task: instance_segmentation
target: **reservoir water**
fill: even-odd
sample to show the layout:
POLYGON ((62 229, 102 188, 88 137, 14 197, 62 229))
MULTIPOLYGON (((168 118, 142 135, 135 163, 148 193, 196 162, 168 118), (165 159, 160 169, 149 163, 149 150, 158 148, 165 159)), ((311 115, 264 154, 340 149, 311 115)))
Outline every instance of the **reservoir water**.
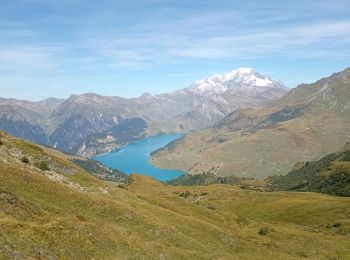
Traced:
POLYGON ((128 174, 136 173, 152 177, 155 179, 162 181, 165 181, 173 179, 184 174, 184 172, 178 170, 164 169, 159 169, 154 166, 149 162, 150 158, 150 153, 166 145, 172 141, 177 139, 183 136, 182 134, 170 134, 166 135, 160 135, 148 137, 137 142, 131 143, 125 146, 118 150, 111 151, 110 153, 105 154, 94 157, 93 159, 98 161, 109 168, 118 169, 128 174))

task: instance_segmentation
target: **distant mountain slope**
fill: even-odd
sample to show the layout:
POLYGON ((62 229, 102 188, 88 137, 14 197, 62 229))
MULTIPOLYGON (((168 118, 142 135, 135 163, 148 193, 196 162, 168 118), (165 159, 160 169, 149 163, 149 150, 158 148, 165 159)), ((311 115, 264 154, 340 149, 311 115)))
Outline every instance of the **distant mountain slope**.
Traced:
POLYGON ((39 103, 47 107, 55 108, 57 107, 65 101, 64 99, 60 99, 52 97, 50 98, 49 98, 42 100, 37 103, 39 103))
POLYGON ((274 190, 306 191, 318 192, 340 196, 346 196, 350 197, 350 145, 346 146, 343 151, 327 155, 319 160, 311 162, 307 162, 302 165, 296 166, 297 168, 293 170, 284 176, 279 176, 271 177, 268 181, 270 188, 274 190))
POLYGON ((13 121, 9 119, 5 118, 1 118, 0 121, 0 129, 4 130, 5 131, 13 133, 15 136, 24 138, 24 139, 40 144, 46 144, 47 142, 47 137, 43 129, 38 125, 32 125, 28 122, 26 120, 20 121, 13 121))
POLYGON ((4 130, 8 132, 17 137, 19 137, 38 143, 42 144, 46 144, 48 140, 47 135, 45 131, 45 125, 48 117, 52 111, 52 108, 47 108, 38 103, 19 100, 11 99, 0 99, 0 129, 4 130))
POLYGON ((180 169, 193 174, 205 173, 214 167, 217 174, 229 176, 234 175, 245 177, 252 177, 263 178, 267 176, 285 174, 290 171, 296 162, 313 160, 339 149, 350 136, 350 68, 326 78, 322 79, 312 84, 303 84, 291 90, 281 99, 267 106, 256 108, 238 110, 233 112, 210 128, 191 134, 171 144, 152 156, 152 160, 157 166, 180 169))
POLYGON ((77 153, 84 156, 90 156, 99 153, 103 153, 115 148, 128 142, 137 140, 146 134, 147 122, 139 115, 137 110, 130 106, 129 100, 117 97, 105 97, 92 93, 82 95, 72 96, 60 105, 53 113, 51 117, 56 119, 52 121, 51 129, 54 130, 49 137, 51 146, 72 153, 77 153))
POLYGON ((132 175, 128 186, 122 188, 112 183, 100 180, 90 175, 71 161, 72 157, 57 151, 19 140, 0 132, 0 259, 209 259, 259 259, 262 255, 269 259, 295 259, 304 258, 346 259, 350 254, 350 241, 348 237, 350 230, 350 199, 328 196, 314 193, 262 192, 241 189, 233 185, 216 185, 189 187, 172 187, 143 176, 132 175))
POLYGON ((11 99, 0 99, 0 126, 12 134, 39 143, 44 143, 70 153, 75 153, 85 156, 91 156, 95 154, 107 152, 127 142, 133 141, 148 135, 166 132, 179 132, 197 130, 207 127, 220 120, 234 110, 247 107, 253 107, 268 103, 281 97, 288 90, 282 83, 261 75, 252 69, 242 68, 222 75, 218 75, 197 81, 189 87, 171 93, 152 96, 148 92, 137 98, 127 99, 119 97, 107 97, 91 93, 79 95, 73 95, 65 100, 50 98, 36 103, 11 99))

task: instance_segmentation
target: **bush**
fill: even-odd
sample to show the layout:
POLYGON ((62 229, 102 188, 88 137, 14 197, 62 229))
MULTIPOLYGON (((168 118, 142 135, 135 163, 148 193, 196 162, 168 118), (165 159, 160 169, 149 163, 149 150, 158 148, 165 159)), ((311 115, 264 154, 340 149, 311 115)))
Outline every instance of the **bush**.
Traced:
POLYGON ((181 192, 180 195, 181 197, 186 198, 190 196, 191 195, 189 191, 184 191, 186 192, 181 192))
POLYGON ((340 223, 337 223, 333 224, 333 227, 340 227, 341 226, 340 223))
POLYGON ((0 138, 0 145, 3 145, 4 144, 2 140, 0 138))
POLYGON ((29 160, 26 156, 23 156, 21 159, 22 162, 26 164, 29 164, 30 161, 29 160))
POLYGON ((238 215, 236 220, 237 224, 239 224, 241 226, 246 226, 250 224, 250 221, 246 218, 244 216, 238 215))
POLYGON ((37 163, 34 165, 38 168, 43 171, 48 171, 49 169, 49 165, 48 161, 41 161, 37 163))
POLYGON ((260 228, 260 229, 258 233, 260 235, 267 235, 269 231, 269 227, 264 227, 260 228))
POLYGON ((211 210, 216 210, 216 207, 212 205, 208 205, 207 208, 211 210))

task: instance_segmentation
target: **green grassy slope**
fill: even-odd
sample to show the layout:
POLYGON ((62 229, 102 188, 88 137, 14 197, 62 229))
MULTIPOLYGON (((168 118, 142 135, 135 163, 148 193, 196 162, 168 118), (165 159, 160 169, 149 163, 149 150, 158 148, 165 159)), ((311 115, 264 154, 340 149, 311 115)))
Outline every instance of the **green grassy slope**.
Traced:
POLYGON ((285 176, 281 176, 271 177, 268 181, 271 189, 282 190, 305 191, 311 191, 340 196, 346 196, 350 197, 350 147, 345 147, 343 151, 327 155, 319 160, 312 162, 307 162, 299 168, 291 171, 285 176))
POLYGON ((172 180, 167 181, 168 184, 173 185, 177 185, 189 186, 200 185, 221 184, 239 184, 242 182, 241 178, 240 178, 233 176, 228 177, 224 176, 218 176, 211 172, 202 174, 194 175, 183 175, 176 178, 172 180))
POLYGON ((128 176, 127 174, 119 170, 115 169, 110 169, 104 166, 99 162, 94 160, 83 158, 77 159, 79 158, 73 158, 72 162, 82 168, 86 171, 98 178, 103 180, 110 181, 119 182, 117 183, 123 184, 127 182, 128 176))
POLYGON ((310 193, 259 192, 241 189, 237 186, 223 185, 195 186, 196 187, 169 186, 139 175, 132 175, 129 185, 124 189, 95 178, 71 162, 71 158, 59 152, 21 141, 1 133, 0 156, 0 259, 22 258, 55 259, 215 259, 261 259, 262 257, 272 259, 297 259, 305 257, 312 259, 346 259, 350 254, 350 242, 348 238, 350 231, 350 199, 310 193), (34 165, 39 161, 47 161, 49 170, 42 170, 34 165), (266 235, 259 234, 260 228, 269 227, 266 235), (23 156, 29 158, 29 163, 22 162, 23 156))

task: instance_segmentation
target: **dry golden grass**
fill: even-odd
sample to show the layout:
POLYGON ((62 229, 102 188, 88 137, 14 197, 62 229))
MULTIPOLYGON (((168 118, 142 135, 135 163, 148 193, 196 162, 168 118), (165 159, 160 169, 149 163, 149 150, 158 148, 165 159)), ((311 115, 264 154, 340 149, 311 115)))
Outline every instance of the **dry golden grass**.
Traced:
POLYGON ((0 154, 6 157, 6 161, 0 161, 0 259, 22 258, 55 259, 257 259, 298 259, 306 257, 313 259, 346 259, 350 254, 350 199, 310 193, 259 192, 241 189, 237 186, 217 185, 198 187, 176 187, 168 186, 141 175, 132 175, 130 185, 124 189, 92 177, 65 159, 65 155, 49 150, 44 151, 45 156, 58 165, 72 169, 74 173, 54 172, 66 178, 65 182, 49 179, 51 172, 44 172, 30 165, 25 165, 18 159, 8 153, 15 148, 23 153, 38 153, 31 160, 36 156, 42 156, 41 151, 25 143, 6 137, 4 146, 0 147, 0 154), (262 227, 268 227, 268 233, 264 235, 257 234, 262 227), (80 189, 70 183, 78 184, 86 189, 80 189), (337 222, 341 226, 333 227, 337 222))

